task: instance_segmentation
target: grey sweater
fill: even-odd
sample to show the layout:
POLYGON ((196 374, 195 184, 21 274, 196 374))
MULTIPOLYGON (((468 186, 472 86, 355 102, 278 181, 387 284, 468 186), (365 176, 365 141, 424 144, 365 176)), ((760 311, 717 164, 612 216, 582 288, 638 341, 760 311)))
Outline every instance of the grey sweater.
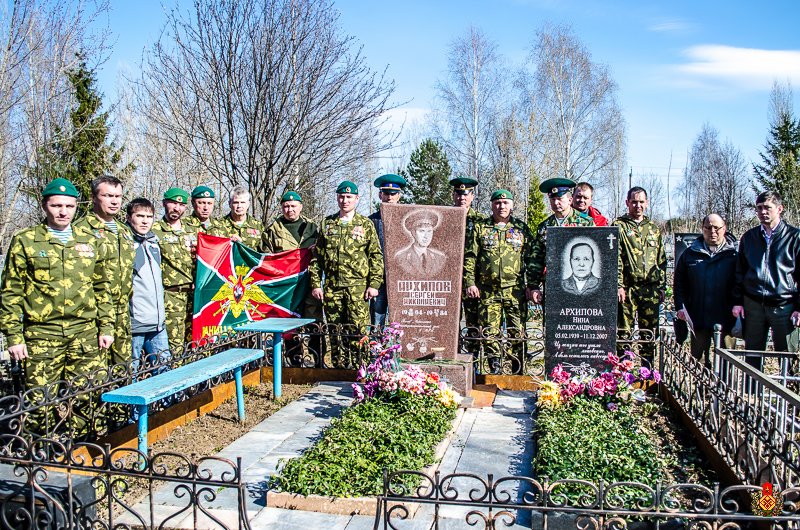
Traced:
POLYGON ((161 255, 157 237, 152 231, 143 236, 133 231, 135 251, 135 257, 133 267, 133 293, 130 303, 131 329, 133 334, 159 331, 165 328, 164 290, 162 281, 161 260, 161 255))

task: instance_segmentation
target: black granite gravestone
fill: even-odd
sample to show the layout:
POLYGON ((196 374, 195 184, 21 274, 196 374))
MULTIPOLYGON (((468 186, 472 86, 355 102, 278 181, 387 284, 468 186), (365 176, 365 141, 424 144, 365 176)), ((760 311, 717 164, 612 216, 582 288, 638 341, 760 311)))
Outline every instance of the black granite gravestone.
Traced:
POLYGON ((702 234, 696 233, 674 233, 674 261, 676 264, 680 256, 697 238, 702 236, 702 234))
POLYGON ((608 367, 604 362, 609 352, 615 352, 616 344, 618 276, 618 229, 614 227, 548 227, 546 237, 546 260, 547 270, 545 284, 544 317, 545 333, 545 369, 548 374, 555 365, 560 364, 573 371, 581 366, 603 371, 608 367))

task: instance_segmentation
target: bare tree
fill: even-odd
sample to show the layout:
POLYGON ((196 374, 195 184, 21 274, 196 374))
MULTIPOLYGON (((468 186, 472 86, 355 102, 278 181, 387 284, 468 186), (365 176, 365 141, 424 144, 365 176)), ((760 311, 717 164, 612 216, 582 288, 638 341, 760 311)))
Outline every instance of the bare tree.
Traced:
POLYGON ((536 117, 541 135, 537 145, 538 171, 542 179, 560 176, 566 176, 577 181, 590 181, 598 190, 608 186, 617 194, 618 183, 614 182, 625 158, 625 124, 617 97, 618 89, 607 66, 593 62, 589 52, 568 27, 547 25, 539 31, 528 56, 529 67, 521 73, 518 83, 521 93, 523 108, 536 117))
MULTIPOLYGON (((484 178, 483 170, 491 165, 487 159, 494 140, 496 117, 503 115, 502 106, 505 96, 505 84, 501 58, 497 51, 497 45, 478 28, 470 27, 463 36, 456 38, 450 45, 446 76, 436 83, 437 103, 435 122, 439 139, 445 146, 456 173, 470 176, 480 181, 484 178)), ((482 203, 491 192, 488 186, 479 186, 477 199, 482 203)))
POLYGON ((648 194, 649 210, 648 214, 651 219, 658 222, 665 221, 666 203, 666 189, 663 180, 656 174, 650 173, 643 176, 638 179, 639 185, 645 189, 648 194))
POLYGON ((332 181, 344 175, 359 178, 366 162, 391 145, 392 139, 379 131, 395 83, 369 69, 353 38, 342 34, 335 9, 330 0, 243 0, 236 2, 195 0, 191 12, 171 11, 161 37, 145 55, 141 78, 134 85, 135 101, 141 127, 147 127, 146 137, 194 161, 182 166, 199 172, 188 176, 194 183, 215 181, 223 191, 244 182, 253 194, 255 209, 265 218, 276 209, 276 199, 286 187, 296 189, 311 196, 330 189, 332 181))

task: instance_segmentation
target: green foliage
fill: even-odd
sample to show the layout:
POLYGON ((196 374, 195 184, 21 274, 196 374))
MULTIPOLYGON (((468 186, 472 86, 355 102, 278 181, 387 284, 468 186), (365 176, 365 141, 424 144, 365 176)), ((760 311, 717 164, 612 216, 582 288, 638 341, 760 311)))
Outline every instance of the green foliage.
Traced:
POLYGON ((756 188, 757 192, 768 190, 778 191, 786 201, 787 211, 796 211, 796 207, 800 204, 800 120, 795 119, 789 111, 783 111, 779 115, 775 123, 771 126, 764 152, 760 153, 762 163, 753 165, 754 176, 757 184, 756 188))
POLYGON ((54 140, 42 149, 34 170, 41 188, 51 180, 58 177, 68 178, 74 184, 80 193, 85 206, 90 197, 91 180, 108 172, 122 178, 133 171, 133 165, 121 167, 123 148, 118 148, 109 138, 109 112, 100 112, 102 105, 102 95, 97 91, 95 73, 87 67, 85 62, 82 58, 78 67, 66 73, 74 91, 74 104, 70 114, 70 123, 68 128, 56 126, 54 140))
POLYGON ((340 497, 377 496, 382 491, 384 467, 390 471, 406 469, 419 470, 433 463, 435 448, 448 431, 455 416, 455 408, 444 406, 431 396, 408 396, 392 401, 370 399, 346 409, 340 417, 333 420, 318 442, 300 457, 287 461, 276 481, 281 490, 307 495, 311 494, 340 497))
POLYGON ((529 182, 529 188, 526 215, 526 219, 529 227, 535 232, 539 224, 547 218, 544 196, 539 189, 540 181, 538 175, 533 171, 531 171, 529 182))
MULTIPOLYGON (((550 481, 564 479, 581 479, 597 483, 601 479, 607 482, 633 481, 653 484, 664 476, 664 469, 655 445, 643 425, 643 421, 635 406, 622 407, 616 412, 609 412, 600 401, 580 397, 572 400, 569 405, 550 409, 544 408, 540 409, 537 423, 538 439, 538 452, 535 463, 537 476, 547 476, 550 481)), ((557 488, 553 493, 567 496, 573 502, 577 502, 581 495, 588 492, 587 488, 573 485, 557 488)), ((630 488, 615 490, 628 504, 640 496, 641 491, 630 488)))
POLYGON ((400 173, 409 183, 404 193, 403 201, 416 204, 452 205, 452 189, 449 183, 452 173, 451 167, 442 146, 437 142, 431 139, 425 139, 411 155, 410 161, 405 170, 400 173))

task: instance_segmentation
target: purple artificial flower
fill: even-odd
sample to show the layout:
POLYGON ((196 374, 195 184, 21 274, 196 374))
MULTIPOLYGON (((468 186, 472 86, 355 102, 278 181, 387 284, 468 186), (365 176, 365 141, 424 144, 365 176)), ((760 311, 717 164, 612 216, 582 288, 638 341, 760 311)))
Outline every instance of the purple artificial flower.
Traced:
POLYGON ((631 385, 635 382, 636 378, 633 374, 629 372, 626 372, 621 375, 623 379, 626 384, 631 385))
POLYGON ((618 410, 619 407, 618 404, 611 402, 607 404, 607 408, 608 410, 613 412, 618 410))
POLYGON ((651 372, 649 368, 642 366, 639 371, 639 374, 640 378, 645 379, 650 379, 651 376, 651 372))
POLYGON ((656 369, 652 371, 652 378, 655 383, 660 383, 662 379, 660 372, 656 369))
POLYGON ((358 380, 362 380, 366 378, 367 372, 367 368, 363 365, 359 368, 358 372, 357 377, 358 380))
POLYGON ((354 383, 352 386, 354 394, 354 397, 357 402, 361 402, 364 401, 365 397, 362 389, 360 385, 354 383))

